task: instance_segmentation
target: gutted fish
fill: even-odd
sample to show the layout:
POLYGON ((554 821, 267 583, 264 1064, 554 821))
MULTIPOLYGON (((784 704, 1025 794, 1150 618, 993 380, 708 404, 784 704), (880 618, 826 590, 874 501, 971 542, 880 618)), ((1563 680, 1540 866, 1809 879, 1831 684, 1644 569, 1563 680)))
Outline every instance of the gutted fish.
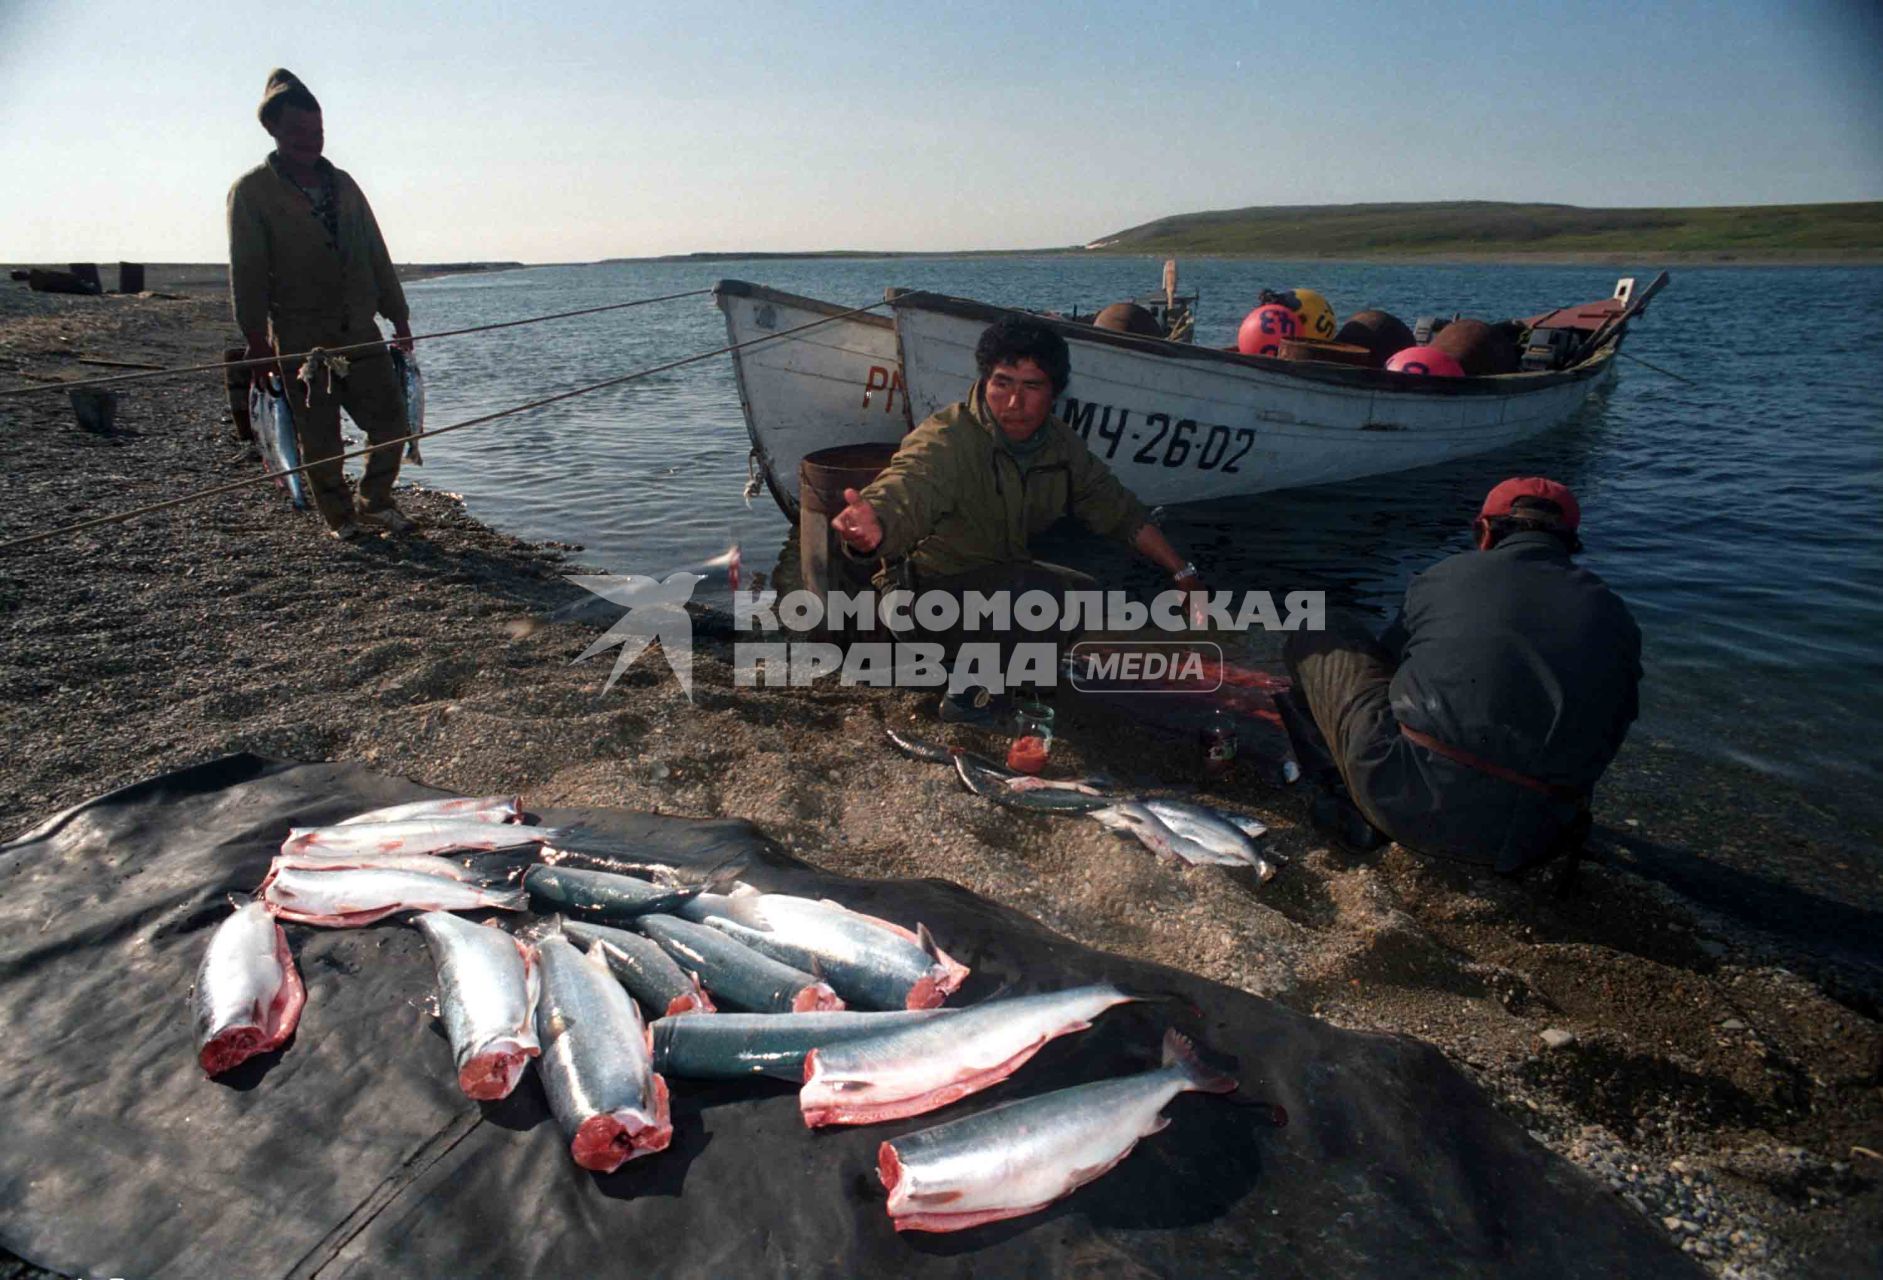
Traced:
POLYGON ((742 889, 730 895, 702 894, 680 909, 685 918, 710 924, 735 939, 796 968, 819 971, 849 1006, 876 1010, 929 1008, 941 1004, 968 977, 969 969, 944 953, 923 926, 913 933, 898 925, 849 910, 834 902, 742 889))
POLYGON ((391 822, 351 823, 315 828, 292 828, 280 851, 284 853, 296 853, 318 848, 337 852, 429 854, 463 851, 486 851, 532 844, 547 845, 571 835, 573 830, 484 821, 460 815, 456 817, 411 819, 391 822))
POLYGON ((619 982, 656 1017, 674 1017, 689 1013, 715 1013, 716 1007, 695 973, 684 972, 658 943, 646 937, 617 928, 570 920, 563 923, 563 931, 575 944, 592 949, 599 947, 606 964, 619 982))
POLYGON ((803 1012, 844 1009, 844 1000, 814 973, 802 971, 746 946, 713 929, 674 916, 654 914, 637 918, 636 927, 655 941, 685 969, 696 974, 712 994, 732 1006, 760 1013, 803 1012))
POLYGON ((268 877, 263 883, 263 889, 282 870, 306 871, 364 869, 401 870, 471 883, 488 883, 489 877, 485 872, 445 856, 431 855, 336 852, 316 848, 296 853, 278 855, 272 860, 268 877))
POLYGON ((339 825, 345 826, 366 823, 380 823, 432 818, 468 818, 478 821, 497 823, 512 823, 520 821, 522 814, 519 796, 450 797, 405 803, 369 811, 344 820, 339 825))
POLYGON ((536 1029, 542 1048, 539 1070, 552 1111, 569 1142, 572 1156, 579 1166, 597 1172, 611 1172, 627 1161, 667 1148, 672 1135, 666 1080, 653 1070, 644 1026, 635 1005, 596 952, 584 954, 562 936, 550 935, 538 945, 542 987, 536 1010, 536 1029))
POLYGON ((563 865, 536 865, 524 872, 523 885, 534 901, 551 911, 566 911, 604 921, 623 923, 648 913, 671 913, 704 890, 704 885, 683 886, 659 884, 639 878, 610 872, 580 869, 563 865))
POLYGON ((806 1056, 799 1108, 808 1126, 875 1123, 930 1112, 990 1086, 1011 1075, 1052 1038, 1090 1028, 1093 1019, 1110 1007, 1137 999, 1107 983, 992 1001, 959 1011, 947 1020, 890 1030, 879 1036, 812 1050, 806 1056))
POLYGON ((528 1064, 540 1051, 534 1021, 539 976, 533 949, 500 928, 475 924, 447 912, 426 912, 412 921, 426 938, 438 975, 440 1017, 449 1036, 461 1090, 470 1098, 489 1101, 509 1096, 528 1064))
POLYGON ((227 1071, 251 1057, 277 1048, 293 1034, 305 1001, 305 990, 286 940, 285 933, 260 901, 238 908, 214 930, 197 972, 192 998, 196 1050, 201 1067, 212 1077, 227 1071))
POLYGON ((878 1035, 888 1030, 939 1017, 953 1017, 959 1010, 941 1008, 879 1012, 852 1011, 781 1014, 727 1013, 711 1018, 662 1018, 651 1025, 652 1045, 656 1069, 672 1076, 702 1079, 734 1079, 762 1075, 802 1082, 804 1057, 813 1049, 878 1035))
POLYGON ((404 870, 371 868, 336 870, 307 870, 295 868, 272 872, 261 893, 268 910, 281 920, 333 927, 358 927, 404 910, 461 911, 488 908, 518 911, 527 909, 527 894, 521 889, 502 889, 404 870))
POLYGON ((884 1142, 878 1152, 878 1175, 889 1193, 887 1207, 896 1230, 953 1231, 1036 1212, 1106 1173, 1127 1157, 1140 1140, 1168 1126, 1161 1109, 1177 1094, 1188 1091, 1224 1093, 1236 1089, 1236 1081, 1199 1064, 1188 1040, 1173 1030, 1165 1035, 1162 1067, 1149 1072, 1068 1088, 1013 1102, 884 1142))
POLYGON ((1089 785, 1014 784, 1012 775, 990 768, 971 754, 963 752, 956 755, 954 760, 958 776, 969 791, 980 797, 1008 807, 1036 812, 1085 813, 1104 808, 1117 802, 1089 785))

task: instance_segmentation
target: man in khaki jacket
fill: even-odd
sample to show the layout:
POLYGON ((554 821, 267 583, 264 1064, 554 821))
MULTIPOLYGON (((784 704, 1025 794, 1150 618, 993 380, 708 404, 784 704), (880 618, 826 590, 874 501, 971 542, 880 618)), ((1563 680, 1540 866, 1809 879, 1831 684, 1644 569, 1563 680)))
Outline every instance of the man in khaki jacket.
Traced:
MULTIPOLYGON (((1070 357, 1065 341, 1046 324, 1017 314, 986 329, 975 349, 979 378, 968 399, 933 414, 905 437, 887 468, 861 491, 846 490, 846 507, 831 522, 851 553, 883 560, 882 585, 890 562, 903 561, 913 590, 951 593, 1044 590, 1059 596, 1095 586, 1085 574, 1031 560, 1028 540, 1070 514, 1092 531, 1130 546, 1171 573, 1180 591, 1203 591, 1198 574, 1148 519, 1145 507, 1086 446, 1079 435, 1049 411, 1070 380, 1070 357)), ((943 700, 944 719, 973 721, 988 718, 991 700, 984 689, 943 700)))
MULTIPOLYGON (((228 194, 230 274, 234 312, 251 360, 352 345, 380 338, 375 312, 393 323, 397 345, 411 351, 407 302, 368 202, 352 178, 322 157, 324 137, 319 103, 295 75, 278 68, 269 78, 257 115, 277 146, 264 162, 238 179, 228 194)), ((350 541, 378 531, 405 532, 412 524, 393 504, 392 491, 401 460, 396 446, 369 454, 355 504, 344 477, 339 415, 343 406, 374 444, 406 434, 403 392, 384 348, 345 356, 345 369, 333 365, 315 370, 311 385, 297 381, 298 363, 282 369, 303 462, 316 464, 306 474, 317 507, 332 537, 350 541)))

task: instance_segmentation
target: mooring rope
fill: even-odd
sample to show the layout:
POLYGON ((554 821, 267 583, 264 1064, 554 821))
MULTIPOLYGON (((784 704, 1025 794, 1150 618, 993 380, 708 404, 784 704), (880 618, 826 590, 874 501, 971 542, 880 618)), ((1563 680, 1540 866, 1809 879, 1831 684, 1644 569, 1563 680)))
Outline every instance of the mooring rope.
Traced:
MULTIPOLYGON (((0 389, 0 398, 43 391, 62 391, 170 376, 251 368, 303 360, 317 352, 324 358, 378 350, 407 339, 381 337, 355 344, 259 358, 107 376, 90 379, 44 383, 32 386, 0 389)), ((638 307, 710 294, 712 289, 698 289, 677 293, 539 316, 410 336, 413 343, 638 307)))
POLYGON ((431 430, 412 433, 290 469, 253 476, 185 494, 178 497, 0 543, 0 553, 98 527, 127 522, 131 519, 306 471, 327 461, 345 462, 382 449, 396 448, 412 440, 428 438, 480 425, 717 357, 734 353, 890 305, 886 300, 835 313, 805 324, 740 343, 731 344, 431 430))

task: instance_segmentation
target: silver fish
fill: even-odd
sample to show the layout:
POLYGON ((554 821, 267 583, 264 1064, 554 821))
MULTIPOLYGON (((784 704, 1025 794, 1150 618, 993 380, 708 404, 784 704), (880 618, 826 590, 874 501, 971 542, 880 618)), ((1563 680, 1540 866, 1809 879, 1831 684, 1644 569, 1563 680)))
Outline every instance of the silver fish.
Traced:
POLYGON ((1164 860, 1195 865, 1247 865, 1239 858, 1224 854, 1213 848, 1178 833, 1141 803, 1134 801, 1122 801, 1088 815, 1111 830, 1131 835, 1164 860))
POLYGON ((295 509, 307 509, 309 498, 304 475, 293 470, 301 465, 297 436, 290 406, 277 377, 269 376, 265 386, 260 382, 252 383, 249 403, 252 432, 263 456, 265 472, 278 476, 277 483, 286 490, 295 509))
POLYGON ((804 1057, 813 1049, 882 1034, 886 1030, 961 1012, 953 1008, 877 1012, 845 1011, 780 1014, 723 1013, 711 1018, 666 1017, 653 1022, 650 1029, 655 1068, 673 1076, 701 1079, 735 1079, 763 1075, 802 1082, 804 1057))
POLYGON ((950 749, 944 746, 901 733, 893 727, 885 726, 885 736, 894 748, 901 754, 911 759, 927 763, 948 764, 953 763, 953 754, 950 749))
POLYGON ((832 988, 815 973, 800 970, 732 939, 721 932, 689 920, 661 914, 647 914, 634 919, 635 927, 654 940, 684 968, 698 975, 709 992, 733 1006, 759 1013, 807 1012, 841 1010, 845 1003, 832 988))
POLYGON ((1015 787, 1010 782, 1011 775, 989 766, 971 753, 962 752, 955 756, 956 772, 969 791, 978 796, 1008 807, 1037 812, 1086 813, 1115 804, 1115 800, 1089 787, 1078 789, 1051 786, 1015 787))
POLYGON ((448 878, 393 869, 306 870, 295 868, 272 873, 260 897, 277 919, 333 927, 359 927, 404 910, 464 911, 485 908, 520 911, 527 909, 527 895, 520 887, 506 890, 459 882, 448 878))
POLYGON ((584 954, 562 936, 551 934, 538 945, 543 985, 536 1011, 536 1027, 543 1051, 538 1067, 551 1108, 570 1143, 571 1155, 581 1168, 611 1173, 623 1163, 667 1148, 672 1135, 666 1080, 653 1070, 644 1026, 634 1003, 595 951, 584 954))
POLYGON ((926 1113, 995 1084, 1025 1064, 1051 1038, 1089 1028, 1093 1019, 1108 1008, 1137 999, 1109 984, 1097 984, 1065 990, 990 1001, 960 1011, 946 1020, 888 1031, 876 1037, 812 1050, 806 1057, 799 1107, 808 1126, 875 1123, 926 1113))
POLYGON ((549 844, 573 834, 570 829, 487 822, 461 816, 445 818, 422 818, 391 822, 357 823, 311 828, 292 828, 281 848, 282 853, 294 853, 316 848, 346 852, 369 852, 429 854, 459 851, 486 851, 530 844, 549 844))
POLYGON ((630 993, 658 1017, 675 1017, 690 1013, 716 1013, 716 1007, 695 973, 684 971, 658 943, 649 938, 614 927, 571 920, 562 922, 563 933, 580 947, 598 948, 612 973, 630 993))
POLYGON ((533 949, 500 928, 474 924, 446 912, 426 912, 412 921, 425 937, 438 974, 440 1016, 449 1035, 461 1090, 472 1099, 490 1101, 509 1096, 531 1059, 541 1053, 533 1019, 539 992, 539 977, 533 949))
MULTIPOLYGON (((405 404, 406 434, 415 434, 424 431, 425 409, 425 393, 423 377, 415 354, 406 352, 395 346, 388 349, 400 384, 405 404)), ((405 458, 413 465, 423 466, 418 439, 411 439, 406 444, 405 458)))
POLYGON ((887 1207, 896 1230, 953 1231, 1037 1212, 1115 1167, 1145 1138, 1169 1125, 1161 1110, 1177 1094, 1188 1091, 1226 1093, 1236 1089, 1236 1080, 1202 1066, 1187 1039, 1173 1030, 1165 1035, 1162 1067, 1148 1072, 1059 1090, 1013 1102, 884 1142, 878 1150, 878 1175, 889 1193, 887 1207))
POLYGON ((1250 866, 1256 869, 1259 880, 1266 881, 1274 875, 1274 869, 1256 849, 1250 835, 1227 815, 1203 805, 1180 801, 1153 798, 1141 801, 1142 805, 1179 836, 1206 847, 1226 861, 1250 866))
POLYGON ((199 1062, 209 1077, 222 1074, 250 1057, 279 1047, 293 1034, 305 1001, 305 990, 283 931, 261 902, 255 900, 237 909, 215 929, 198 969, 192 999, 196 1050, 199 1062))
POLYGON ((491 881, 485 873, 443 855, 352 853, 315 848, 291 854, 279 854, 271 862, 269 878, 284 870, 313 871, 331 871, 357 869, 398 870, 441 877, 466 883, 487 884, 491 881))
POLYGON ((511 796, 450 797, 405 803, 372 810, 341 821, 341 826, 435 818, 462 818, 491 823, 513 823, 521 820, 520 797, 511 796))
POLYGON ((706 923, 754 949, 799 969, 819 971, 848 1005, 866 1009, 928 1008, 941 1004, 968 977, 969 969, 943 952, 923 925, 914 932, 878 918, 851 911, 836 902, 762 893, 744 888, 730 895, 703 894, 678 909, 683 918, 706 923))

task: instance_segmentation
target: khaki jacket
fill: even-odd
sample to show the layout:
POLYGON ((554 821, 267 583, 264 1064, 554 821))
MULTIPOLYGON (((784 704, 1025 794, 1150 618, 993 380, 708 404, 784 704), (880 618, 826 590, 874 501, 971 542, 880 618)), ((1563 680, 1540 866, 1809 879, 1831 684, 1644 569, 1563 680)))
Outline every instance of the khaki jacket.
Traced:
POLYGON ((883 526, 883 543, 869 556, 890 562, 906 556, 919 580, 965 572, 992 564, 1028 561, 1028 541, 1067 514, 1076 517, 1093 532, 1129 544, 1147 519, 1146 508, 1063 421, 1051 416, 1039 430, 1047 436, 1022 467, 996 423, 984 412, 978 382, 969 400, 936 412, 905 437, 887 468, 861 492, 883 526))
POLYGON ((348 174, 321 160, 335 186, 339 235, 333 239, 301 190, 275 168, 273 155, 234 183, 228 197, 231 290, 236 323, 245 334, 268 328, 283 352, 361 342, 380 336, 373 319, 376 312, 398 325, 408 321, 408 304, 366 197, 348 174))

